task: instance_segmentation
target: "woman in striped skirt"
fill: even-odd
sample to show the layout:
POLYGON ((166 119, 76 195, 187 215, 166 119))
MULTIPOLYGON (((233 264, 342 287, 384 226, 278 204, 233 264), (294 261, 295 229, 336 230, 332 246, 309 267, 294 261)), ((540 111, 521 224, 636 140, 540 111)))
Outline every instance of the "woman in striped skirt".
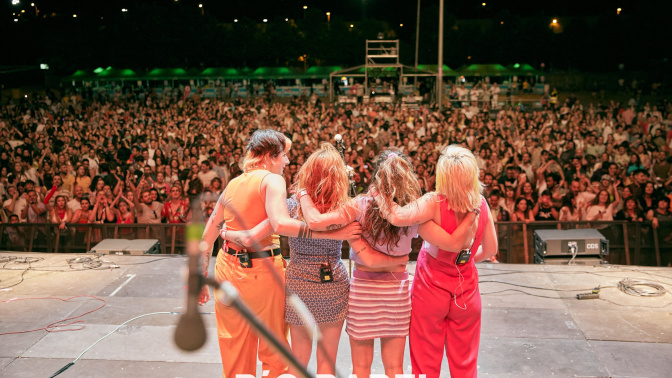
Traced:
POLYGON ((388 208, 394 200, 401 204, 412 203, 422 194, 409 159, 396 149, 384 151, 378 158, 378 162, 372 185, 375 189, 367 195, 361 196, 354 200, 357 211, 352 219, 351 215, 317 214, 312 211, 312 202, 308 196, 302 196, 301 203, 304 216, 311 228, 321 220, 320 226, 327 224, 340 225, 356 219, 362 226, 362 238, 351 240, 351 258, 356 264, 351 278, 346 331, 350 337, 353 371, 358 376, 369 376, 372 361, 374 340, 380 338, 383 363, 387 377, 403 373, 403 360, 406 338, 409 333, 411 306, 408 273, 406 265, 411 248, 411 241, 418 233, 447 248, 459 248, 474 235, 472 227, 467 225, 457 228, 452 236, 441 229, 437 224, 430 222, 426 225, 396 228, 386 221, 380 212, 380 208, 388 208))

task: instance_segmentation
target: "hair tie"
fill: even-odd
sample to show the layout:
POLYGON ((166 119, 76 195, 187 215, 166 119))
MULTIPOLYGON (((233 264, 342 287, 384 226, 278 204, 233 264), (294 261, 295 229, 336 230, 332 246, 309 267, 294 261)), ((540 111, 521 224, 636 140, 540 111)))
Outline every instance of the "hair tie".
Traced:
POLYGON ((392 152, 388 154, 387 159, 391 159, 389 158, 396 156, 400 156, 397 153, 393 152, 392 152))

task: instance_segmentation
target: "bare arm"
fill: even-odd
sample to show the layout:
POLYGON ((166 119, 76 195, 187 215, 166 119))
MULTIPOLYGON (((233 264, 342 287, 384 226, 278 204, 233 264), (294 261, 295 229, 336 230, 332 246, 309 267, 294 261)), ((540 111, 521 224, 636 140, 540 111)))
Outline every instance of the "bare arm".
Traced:
POLYGON ((112 222, 115 218, 115 214, 112 208, 108 205, 109 206, 104 207, 103 214, 107 220, 108 222, 112 222))
POLYGON ((557 210, 553 207, 551 207, 551 214, 554 220, 557 220, 559 218, 559 214, 557 210))
MULTIPOLYGON (((253 228, 249 230, 245 230, 237 231, 229 230, 225 233, 225 237, 227 241, 232 241, 242 246, 247 247, 252 246, 255 242, 264 238, 272 234, 273 230, 269 219, 266 219, 257 225, 253 228)), ((223 228, 227 227, 223 224, 223 228)))
POLYGON ((357 214, 356 199, 351 200, 341 211, 326 213, 323 214, 318 211, 309 195, 303 195, 300 200, 302 213, 311 230, 322 231, 334 230, 342 227, 354 221, 357 214))
POLYGON ((206 225, 202 237, 202 241, 208 247, 202 248, 202 261, 203 273, 206 277, 212 252, 212 246, 219 235, 219 231, 224 223, 224 198, 226 191, 226 189, 220 196, 206 225))
POLYGON ((478 262, 486 260, 498 253, 498 241, 495 227, 494 222, 489 206, 488 207, 488 219, 481 243, 481 249, 474 254, 474 261, 478 262))
POLYGON ((433 245, 438 246, 441 250, 450 251, 457 251, 469 247, 477 229, 478 223, 474 213, 470 212, 462 221, 455 231, 451 235, 439 225, 432 220, 424 223, 420 225, 418 231, 422 239, 433 245))
POLYGON ((388 222, 398 227, 405 227, 423 223, 433 219, 435 212, 434 204, 438 201, 435 194, 431 193, 428 193, 417 200, 403 207, 401 207, 393 203, 390 207, 388 214, 384 214, 388 222))
POLYGON ((293 219, 289 215, 286 199, 287 198, 285 181, 282 176, 274 174, 269 174, 263 179, 262 188, 265 187, 266 193, 265 203, 266 211, 272 227, 274 231, 281 235, 292 237, 343 240, 348 239, 354 235, 359 235, 359 230, 352 227, 346 227, 336 231, 330 232, 313 232, 306 223, 293 219))
POLYGON ((95 221, 95 217, 96 217, 99 206, 97 202, 94 206, 94 207, 89 213, 89 222, 92 223, 95 221))
POLYGON ((408 255, 395 257, 384 254, 373 249, 365 240, 361 238, 350 240, 349 241, 352 251, 361 259, 362 263, 368 267, 375 268, 402 265, 400 266, 405 266, 408 261, 408 255))

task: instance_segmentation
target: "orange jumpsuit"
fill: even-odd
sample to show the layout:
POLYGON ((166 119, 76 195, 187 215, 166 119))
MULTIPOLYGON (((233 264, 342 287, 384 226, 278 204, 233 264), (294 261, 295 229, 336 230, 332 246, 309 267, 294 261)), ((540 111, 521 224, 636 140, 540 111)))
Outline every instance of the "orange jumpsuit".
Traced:
MULTIPOLYGON (((288 348, 288 327, 284 319, 285 303, 285 290, 284 283, 286 263, 281 255, 259 259, 253 259, 251 268, 242 268, 237 258, 221 250, 216 259, 215 278, 218 282, 229 280, 238 290, 242 299, 279 339, 285 342, 288 348), (278 272, 284 282, 280 286, 274 278, 270 265, 278 272), (265 264, 263 260, 267 260, 273 264, 265 264)), ((257 355, 262 364, 262 369, 271 371, 265 377, 274 378, 287 372, 288 366, 281 356, 255 334, 247 322, 231 307, 216 301, 215 305, 218 337, 223 368, 223 377, 235 378, 235 374, 250 374, 256 377, 257 367, 257 355)), ((228 184, 225 195, 226 205, 224 213, 224 219, 229 230, 240 230, 251 229, 267 217, 264 204, 265 199, 261 192, 261 183, 264 177, 271 172, 264 170, 257 170, 240 175, 228 184)), ((272 235, 260 242, 264 247, 273 244, 279 245, 279 235, 272 235)))

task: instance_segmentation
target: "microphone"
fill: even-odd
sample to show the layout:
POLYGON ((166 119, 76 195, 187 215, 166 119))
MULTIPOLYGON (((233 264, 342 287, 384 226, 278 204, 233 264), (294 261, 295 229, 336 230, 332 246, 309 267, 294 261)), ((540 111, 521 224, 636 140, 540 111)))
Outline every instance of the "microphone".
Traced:
POLYGON ((341 144, 342 138, 341 134, 336 134, 334 137, 334 139, 338 145, 340 142, 341 144))
POLYGON ((204 323, 199 310, 198 298, 202 287, 204 283, 204 278, 201 273, 200 268, 200 250, 199 246, 204 227, 200 222, 187 226, 187 238, 188 268, 186 310, 180 318, 175 331, 174 340, 177 346, 181 349, 187 351, 194 351, 202 347, 205 343, 207 337, 204 323))

